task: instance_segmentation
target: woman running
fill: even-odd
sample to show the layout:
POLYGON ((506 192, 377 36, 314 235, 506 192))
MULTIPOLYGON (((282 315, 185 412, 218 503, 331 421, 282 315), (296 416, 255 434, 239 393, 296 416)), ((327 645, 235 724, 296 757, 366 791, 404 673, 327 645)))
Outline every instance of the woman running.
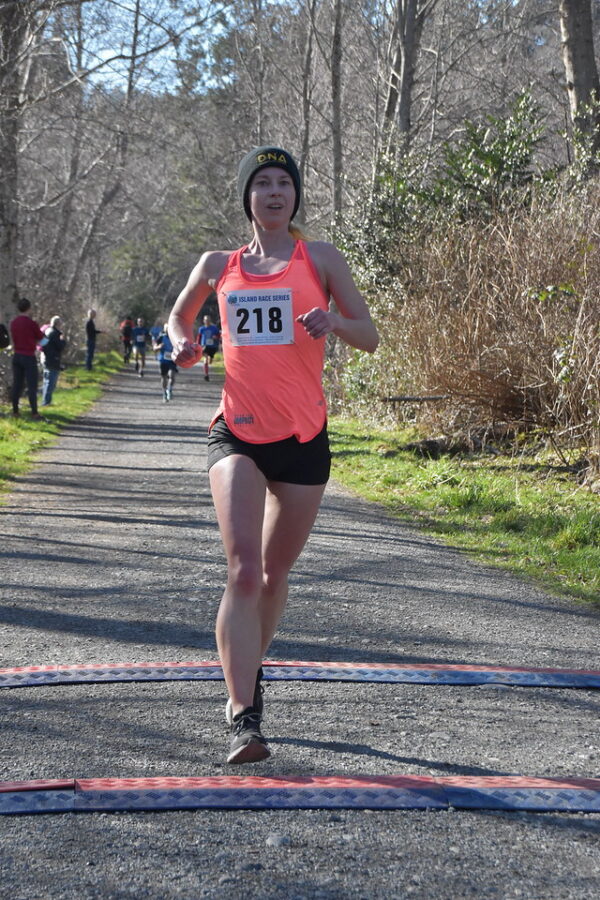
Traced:
POLYGON ((228 565, 227 583, 217 616, 216 640, 229 696, 225 714, 232 730, 228 763, 258 762, 271 754, 261 730, 262 708, 261 665, 287 602, 289 571, 303 549, 315 520, 330 471, 326 405, 321 385, 326 335, 332 333, 353 347, 373 353, 378 343, 378 334, 343 256, 332 244, 319 241, 307 243, 290 223, 299 208, 301 192, 300 173, 290 153, 278 147, 260 147, 249 152, 240 163, 238 177, 239 194, 254 233, 250 243, 236 251, 210 251, 203 254, 175 304, 168 323, 175 364, 189 368, 201 359, 203 350, 194 340, 194 322, 210 292, 217 291, 226 377, 221 402, 208 431, 208 465, 211 489, 228 565), (329 307, 333 298, 337 312, 329 307))

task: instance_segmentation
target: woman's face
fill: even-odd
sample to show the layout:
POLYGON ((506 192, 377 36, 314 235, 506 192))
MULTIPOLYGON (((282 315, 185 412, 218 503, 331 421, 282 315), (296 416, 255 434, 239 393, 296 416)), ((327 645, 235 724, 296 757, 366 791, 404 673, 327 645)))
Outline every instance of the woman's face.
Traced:
POLYGON ((252 180, 249 191, 249 199, 252 216, 262 225, 288 224, 292 217, 296 196, 294 184, 290 175, 284 170, 278 167, 265 167, 257 172, 252 180))

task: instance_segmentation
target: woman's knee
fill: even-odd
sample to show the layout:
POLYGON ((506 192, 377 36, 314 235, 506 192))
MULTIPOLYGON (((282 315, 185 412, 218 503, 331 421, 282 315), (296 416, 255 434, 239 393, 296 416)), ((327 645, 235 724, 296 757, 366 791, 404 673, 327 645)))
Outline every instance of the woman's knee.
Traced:
POLYGON ((228 569, 228 584, 230 588, 234 590, 236 594, 241 594, 245 596, 258 598, 262 590, 263 577, 262 576, 262 567, 256 561, 251 560, 238 559, 230 562, 228 569))
POLYGON ((270 596, 277 597, 287 585, 289 573, 289 568, 275 565, 267 567, 263 573, 263 581, 262 588, 263 596, 270 596))

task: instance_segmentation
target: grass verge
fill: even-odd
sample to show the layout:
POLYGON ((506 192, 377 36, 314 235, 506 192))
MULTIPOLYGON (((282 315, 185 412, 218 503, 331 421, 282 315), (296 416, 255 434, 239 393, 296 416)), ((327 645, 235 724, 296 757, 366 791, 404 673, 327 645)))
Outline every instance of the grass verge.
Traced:
POLYGON ((333 476, 342 484, 361 496, 380 503, 391 513, 454 546, 468 551, 481 560, 534 579, 544 587, 558 594, 600 605, 600 498, 576 483, 571 472, 547 459, 536 456, 465 455, 426 460, 403 448, 414 436, 402 431, 374 430, 363 424, 334 417, 329 424, 333 461, 333 476))
POLYGON ((96 354, 92 371, 88 372, 83 366, 71 367, 61 373, 58 386, 54 392, 51 406, 39 409, 44 418, 34 422, 30 417, 27 397, 22 398, 20 405, 20 418, 12 418, 11 409, 8 405, 0 405, 0 491, 5 492, 9 487, 10 481, 27 470, 31 465, 36 451, 54 441, 64 426, 87 410, 101 394, 103 386, 110 376, 122 368, 122 357, 115 351, 96 354))

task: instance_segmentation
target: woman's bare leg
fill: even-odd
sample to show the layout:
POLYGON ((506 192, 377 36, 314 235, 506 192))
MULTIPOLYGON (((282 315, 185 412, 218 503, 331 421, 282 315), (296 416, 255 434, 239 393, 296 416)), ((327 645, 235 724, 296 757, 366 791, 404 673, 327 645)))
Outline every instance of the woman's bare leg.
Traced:
POLYGON ((216 631, 217 644, 234 715, 252 705, 256 674, 261 663, 262 635, 259 609, 263 582, 261 552, 262 533, 265 504, 266 480, 251 459, 242 455, 231 455, 214 464, 209 474, 215 508, 228 564, 228 579, 217 616, 216 631))
POLYGON ((276 630, 287 600, 289 571, 304 547, 316 518, 325 486, 299 485, 277 482, 267 482, 252 460, 242 455, 230 455, 216 464, 209 470, 212 493, 228 565, 228 580, 218 613, 216 627, 217 644, 234 714, 252 705, 257 671, 276 630))
POLYGON ((264 515, 262 542, 263 581, 259 610, 261 625, 261 659, 265 654, 273 638, 287 601, 289 572, 305 545, 317 516, 325 485, 299 485, 280 482, 269 482, 264 515))

